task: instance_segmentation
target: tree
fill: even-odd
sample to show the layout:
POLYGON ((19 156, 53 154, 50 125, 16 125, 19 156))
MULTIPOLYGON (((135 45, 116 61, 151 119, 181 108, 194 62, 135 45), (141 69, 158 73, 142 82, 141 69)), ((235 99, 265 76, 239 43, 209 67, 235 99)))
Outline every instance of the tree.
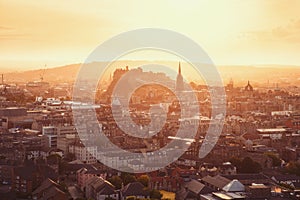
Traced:
POLYGON ((136 182, 136 177, 133 175, 128 174, 128 175, 124 177, 123 181, 124 185, 126 185, 130 183, 136 182))
POLYGON ((239 167, 241 166, 241 160, 238 158, 234 157, 232 158, 228 161, 238 168, 239 167))
POLYGON ((150 198, 152 199, 156 199, 160 200, 161 199, 163 195, 157 190, 153 189, 155 190, 150 191, 150 198))
POLYGON ((145 186, 146 187, 148 187, 150 179, 148 175, 142 175, 136 180, 145 186))
POLYGON ((110 178, 109 181, 112 185, 114 185, 116 189, 121 189, 122 187, 122 179, 118 176, 114 176, 110 178))
POLYGON ((57 164, 57 166, 60 162, 62 158, 60 155, 56 154, 52 154, 48 156, 47 157, 47 163, 51 165, 57 164))
POLYGON ((124 185, 126 185, 133 182, 136 182, 136 177, 133 175, 129 173, 123 172, 121 174, 121 178, 123 182, 124 185))
POLYGON ((272 159, 272 163, 273 167, 276 167, 281 166, 281 159, 273 153, 269 152, 267 153, 265 153, 265 155, 272 159))
POLYGON ((71 153, 68 153, 65 158, 66 161, 72 161, 76 159, 75 154, 71 153))
POLYGON ((239 173, 257 173, 261 172, 262 168, 260 164, 259 163, 254 161, 249 157, 246 157, 242 160, 240 168, 238 168, 239 173))
POLYGON ((238 174, 239 173, 257 173, 261 172, 262 168, 260 164, 258 162, 254 161, 249 157, 246 157, 242 160, 241 160, 238 158, 232 158, 230 161, 233 165, 237 167, 238 174))
POLYGON ((286 171, 291 174, 294 174, 300 176, 300 163, 296 162, 289 162, 286 167, 286 171))
POLYGON ((66 162, 67 161, 61 160, 59 164, 59 173, 60 175, 64 174, 67 170, 68 166, 68 163, 66 162))
POLYGON ((60 182, 59 186, 60 184, 60 188, 58 188, 65 192, 69 191, 68 190, 68 187, 66 183, 64 182, 60 182))

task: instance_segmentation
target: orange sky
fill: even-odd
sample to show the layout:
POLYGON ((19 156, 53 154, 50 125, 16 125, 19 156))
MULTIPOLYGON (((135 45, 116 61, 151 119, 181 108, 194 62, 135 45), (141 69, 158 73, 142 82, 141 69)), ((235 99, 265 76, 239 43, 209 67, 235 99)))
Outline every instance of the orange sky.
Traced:
POLYGON ((42 68, 46 63, 48 67, 82 62, 96 46, 110 37, 125 31, 139 28, 150 27, 170 29, 184 34, 194 40, 204 48, 217 65, 229 64, 277 64, 300 65, 300 11, 300 1, 296 0, 191 0, 184 1, 176 0, 153 0, 149 1, 131 0, 125 1, 121 0, 67 1, 51 0, 53 1, 15 0, 4 1, 0 0, 0 69, 15 69, 20 70, 34 68, 42 68))

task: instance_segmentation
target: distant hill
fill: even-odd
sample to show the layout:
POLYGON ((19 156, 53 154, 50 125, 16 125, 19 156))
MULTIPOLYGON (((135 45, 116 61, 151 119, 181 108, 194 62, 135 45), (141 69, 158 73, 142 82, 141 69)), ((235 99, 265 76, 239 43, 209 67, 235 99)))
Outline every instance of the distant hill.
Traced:
POLYGON ((17 83, 25 83, 29 81, 38 81, 40 80, 40 76, 43 72, 44 71, 44 75, 43 77, 44 81, 51 82, 49 83, 58 82, 69 82, 73 81, 76 76, 81 64, 73 64, 69 65, 52 68, 48 68, 44 70, 44 69, 32 70, 22 72, 18 72, 6 73, 5 76, 5 81, 12 83, 16 82, 17 83))
MULTIPOLYGON (((298 85, 300 84, 300 66, 291 66, 271 65, 267 65, 263 66, 262 65, 258 66, 219 66, 218 69, 225 84, 229 82, 231 77, 234 81, 235 85, 241 86, 245 85, 249 79, 251 83, 255 85, 267 84, 274 85, 277 83, 283 85, 291 83, 298 85)), ((44 76, 44 80, 51 83, 64 82, 73 82, 75 79, 80 68, 81 64, 70 64, 72 65, 61 66, 53 68, 49 68, 45 70, 44 76)), ((38 70, 32 70, 21 72, 5 73, 5 81, 12 83, 25 83, 29 81, 40 81, 40 75, 43 71, 43 68, 38 70)), ((125 68, 127 65, 130 68, 137 66, 154 63, 158 63, 163 65, 170 66, 177 71, 178 66, 178 62, 168 61, 164 62, 160 61, 118 61, 113 63, 106 75, 112 74, 115 68, 125 68)), ((193 80, 193 72, 187 72, 188 63, 181 63, 182 70, 185 75, 189 80, 193 80)), ((93 63, 94 66, 100 63, 93 63)))
POLYGON ((300 66, 291 66, 269 65, 264 66, 224 66, 218 67, 220 73, 225 83, 228 83, 231 78, 233 79, 236 85, 246 85, 248 79, 252 83, 259 85, 264 85, 268 84, 271 87, 276 85, 283 86, 290 84, 299 85, 300 81, 299 76, 300 78, 300 66))

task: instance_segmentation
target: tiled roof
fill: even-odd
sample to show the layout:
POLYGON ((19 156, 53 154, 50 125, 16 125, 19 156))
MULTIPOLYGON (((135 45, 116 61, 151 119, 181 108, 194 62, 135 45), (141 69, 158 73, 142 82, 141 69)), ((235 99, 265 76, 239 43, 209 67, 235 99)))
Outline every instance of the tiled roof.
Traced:
POLYGON ((45 191, 44 192, 42 199, 48 199, 46 200, 50 199, 61 200, 66 200, 68 199, 66 193, 65 193, 56 187, 51 187, 45 191))
POLYGON ((122 190, 123 196, 148 196, 149 194, 150 193, 143 188, 145 188, 144 185, 139 182, 132 182, 134 183, 130 183, 123 188, 122 190))
POLYGON ((112 195, 117 193, 114 189, 114 188, 109 185, 105 184, 105 185, 99 192, 100 195, 112 195))
POLYGON ((208 175, 209 176, 207 176, 203 178, 202 177, 202 181, 209 184, 221 189, 229 183, 230 183, 231 180, 228 179, 224 177, 218 175, 213 177, 208 175))
POLYGON ((43 191, 44 190, 48 189, 48 188, 53 186, 55 187, 59 187, 59 185, 55 182, 52 180, 48 178, 44 181, 43 181, 41 185, 34 191, 33 190, 33 195, 36 194, 37 194, 43 191))
POLYGON ((201 194, 211 192, 211 190, 209 189, 203 184, 196 180, 191 180, 191 181, 185 184, 185 188, 186 188, 190 191, 198 195, 199 194, 201 194))
POLYGON ((59 187, 60 187, 57 183, 50 179, 46 179, 32 194, 38 198, 36 199, 52 199, 63 200, 67 199, 67 197, 66 193, 60 190, 59 187))
POLYGON ((289 181, 294 180, 299 182, 300 181, 300 177, 296 175, 290 174, 286 174, 288 175, 278 175, 272 176, 278 181, 289 181))
POLYGON ((92 187, 98 194, 103 195, 109 195, 116 194, 115 187, 109 182, 100 177, 93 177, 87 181, 87 187, 92 187))
POLYGON ((259 180, 268 179, 265 175, 261 174, 237 174, 233 175, 221 175, 224 177, 228 179, 232 180, 236 179, 240 181, 243 180, 259 180))

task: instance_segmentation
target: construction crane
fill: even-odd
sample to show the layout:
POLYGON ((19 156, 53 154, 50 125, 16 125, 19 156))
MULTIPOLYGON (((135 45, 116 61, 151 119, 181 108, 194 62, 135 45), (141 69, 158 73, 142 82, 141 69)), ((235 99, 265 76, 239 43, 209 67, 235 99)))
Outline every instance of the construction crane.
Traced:
POLYGON ((47 67, 46 63, 43 70, 42 68, 42 71, 40 75, 40 79, 42 83, 44 79, 44 77, 45 72, 47 67))

